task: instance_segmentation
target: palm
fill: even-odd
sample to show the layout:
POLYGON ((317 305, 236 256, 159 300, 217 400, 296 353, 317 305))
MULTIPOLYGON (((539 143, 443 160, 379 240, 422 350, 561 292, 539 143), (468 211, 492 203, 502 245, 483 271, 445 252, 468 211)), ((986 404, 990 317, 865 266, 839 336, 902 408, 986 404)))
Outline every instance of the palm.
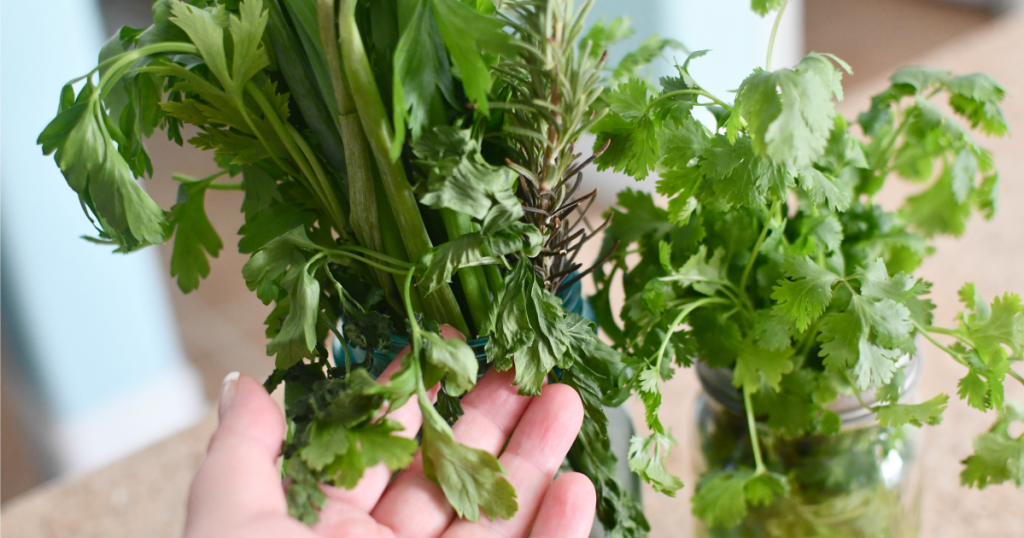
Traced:
MULTIPOLYGON (((588 534, 595 507, 595 493, 588 479, 576 473, 567 474, 552 482, 553 476, 575 438, 582 420, 582 406, 574 390, 563 385, 549 385, 537 399, 519 396, 511 385, 512 373, 487 372, 476 388, 463 399, 465 414, 453 428, 458 441, 497 454, 509 442, 499 458, 518 494, 519 511, 511 520, 469 522, 456 518, 442 491, 424 476, 419 454, 411 466, 391 480, 391 473, 383 465, 368 470, 356 488, 347 490, 323 487, 329 497, 318 524, 309 528, 287 516, 287 504, 276 464, 285 428, 281 411, 254 379, 244 377, 237 381, 237 393, 223 398, 220 426, 211 443, 207 458, 197 474, 191 491, 185 537, 190 538, 224 537, 269 538, 358 537, 405 538, 455 538, 469 536, 547 537, 582 537, 588 534)), ((390 414, 405 426, 403 434, 411 436, 420 428, 421 416, 414 402, 390 414)))

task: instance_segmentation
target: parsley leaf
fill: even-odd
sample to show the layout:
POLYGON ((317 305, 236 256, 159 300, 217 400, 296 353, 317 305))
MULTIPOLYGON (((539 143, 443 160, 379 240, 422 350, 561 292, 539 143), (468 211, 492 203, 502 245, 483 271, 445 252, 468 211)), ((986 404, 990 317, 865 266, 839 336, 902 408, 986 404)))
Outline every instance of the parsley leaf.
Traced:
POLYGON ((175 230, 175 237, 170 266, 171 276, 177 276, 178 286, 185 294, 198 288, 200 279, 209 276, 210 268, 206 253, 216 258, 223 247, 222 241, 206 215, 204 203, 206 190, 213 181, 212 179, 197 181, 184 181, 179 187, 177 204, 172 207, 169 213, 169 223, 175 230))
POLYGON ((423 438, 422 450, 424 474, 444 491, 446 497, 459 516, 471 521, 478 520, 481 512, 490 519, 510 519, 518 509, 515 489, 502 475, 505 471, 497 458, 485 451, 469 447, 456 441, 451 429, 429 404, 421 399, 420 404, 424 419, 422 434, 423 438))

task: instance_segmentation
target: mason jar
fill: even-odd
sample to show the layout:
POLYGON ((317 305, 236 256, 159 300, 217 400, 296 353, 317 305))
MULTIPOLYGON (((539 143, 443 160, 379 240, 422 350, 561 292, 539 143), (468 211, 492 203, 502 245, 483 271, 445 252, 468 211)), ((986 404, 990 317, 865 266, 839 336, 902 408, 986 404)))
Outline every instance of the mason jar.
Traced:
MULTIPOLYGON (((875 403, 874 398, 866 398, 863 404, 854 397, 841 396, 829 407, 843 419, 840 433, 827 436, 810 436, 787 439, 773 432, 761 421, 756 427, 765 465, 770 470, 787 476, 791 487, 790 496, 763 507, 751 507, 742 523, 730 528, 709 528, 695 517, 696 537, 716 538, 911 538, 917 536, 920 528, 920 499, 921 481, 919 464, 920 430, 912 426, 881 427, 868 407, 875 403)), ((740 466, 754 468, 754 460, 742 396, 732 385, 732 370, 713 369, 699 363, 696 370, 703 389, 696 402, 694 428, 690 437, 693 443, 694 468, 698 477, 705 472, 730 471, 740 466)), ((913 403, 917 384, 921 376, 922 362, 919 355, 904 360, 902 366, 906 381, 902 388, 900 402, 913 403)))

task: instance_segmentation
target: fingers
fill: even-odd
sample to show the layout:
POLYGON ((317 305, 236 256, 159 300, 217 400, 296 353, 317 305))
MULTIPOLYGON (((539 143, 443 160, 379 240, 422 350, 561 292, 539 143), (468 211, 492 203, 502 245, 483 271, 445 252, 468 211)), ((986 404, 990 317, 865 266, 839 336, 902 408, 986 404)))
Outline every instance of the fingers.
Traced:
POLYGON ((207 455, 193 482, 188 502, 187 535, 214 536, 213 532, 222 531, 241 522, 271 516, 283 516, 287 514, 287 508, 276 463, 285 433, 285 420, 280 410, 260 383, 247 376, 240 376, 236 372, 228 375, 222 388, 219 412, 220 423, 210 443, 207 455))
MULTIPOLYGON (((497 454, 504 445, 530 403, 531 398, 518 395, 512 383, 514 376, 513 371, 499 372, 492 369, 482 377, 475 388, 463 398, 462 405, 465 413, 453 427, 456 440, 469 446, 497 454)), ((454 518, 454 512, 441 490, 423 475, 421 455, 417 454, 413 464, 399 475, 385 492, 372 514, 378 522, 392 529, 398 538, 412 537, 427 538, 439 536, 454 518)))
MULTIPOLYGON (((583 408, 579 396, 571 387, 559 383, 545 386, 541 395, 533 400, 524 414, 500 459, 507 472, 506 476, 517 492, 519 509, 513 519, 492 521, 483 517, 477 522, 455 521, 443 536, 447 538, 488 536, 523 537, 529 532, 554 475, 575 439, 583 421, 583 408)), ((593 489, 590 485, 591 497, 588 521, 593 518, 594 504, 593 489)))
POLYGON ((544 497, 530 533, 531 538, 584 538, 588 536, 593 525, 596 506, 596 492, 590 479, 579 473, 567 473, 555 480, 548 489, 544 497))

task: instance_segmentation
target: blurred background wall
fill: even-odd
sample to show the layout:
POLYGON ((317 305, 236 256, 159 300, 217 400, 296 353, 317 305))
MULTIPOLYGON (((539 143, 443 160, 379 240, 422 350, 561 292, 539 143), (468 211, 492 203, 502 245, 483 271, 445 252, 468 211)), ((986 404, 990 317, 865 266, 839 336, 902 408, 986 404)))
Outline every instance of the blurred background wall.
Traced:
MULTIPOLYGON (((268 374, 273 362, 265 356, 262 322, 269 310, 247 290, 239 272, 246 259, 234 249, 241 220, 239 192, 211 191, 207 196, 207 212, 226 245, 220 259, 213 260, 211 276, 193 294, 182 295, 166 275, 171 244, 123 258, 76 238, 90 228, 50 157, 42 157, 33 140, 54 112, 59 84, 92 68, 100 43, 122 25, 145 26, 150 21, 148 0, 40 0, 29 2, 2 1, 0 88, 2 111, 2 290, 3 297, 2 368, 0 503, 45 480, 84 471, 171 432, 199 416, 207 401, 215 401, 221 377, 235 369, 259 378, 268 374), (59 418, 85 414, 90 405, 124 413, 110 418, 120 437, 82 421, 77 434, 101 455, 86 462, 73 462, 74 450, 61 449, 59 418), (172 388, 157 398, 131 400, 132 390, 153 396, 160 381, 172 388), (48 250, 27 248, 37 243, 46 245, 65 259, 46 258, 48 250), (145 335, 140 343, 112 346, 132 334, 145 335), (92 394, 105 398, 103 405, 82 403, 92 394), (47 36, 62 35, 47 50, 47 36), (125 325, 111 325, 111 316, 119 316, 125 325), (81 389, 82 400, 71 396, 81 389), (60 198, 60 207, 48 202, 60 198)), ((948 41, 982 27, 1016 3, 1009 0, 795 0, 784 23, 774 62, 776 66, 792 65, 808 50, 834 53, 852 65, 856 74, 844 80, 847 88, 890 71, 948 41)), ((714 49, 711 55, 694 64, 694 74, 719 95, 727 95, 754 66, 763 64, 770 23, 749 13, 747 0, 599 0, 592 19, 632 14, 636 36, 613 53, 620 54, 652 33, 681 40, 691 50, 714 49), (739 28, 746 39, 726 38, 726 28, 739 28)), ((177 185, 169 177, 172 171, 201 177, 214 171, 209 156, 191 148, 180 148, 157 135, 149 145, 156 173, 145 187, 165 209, 174 203, 177 185)), ((634 182, 610 174, 587 177, 608 194, 634 182)), ((671 57, 651 68, 654 78, 670 71, 671 57)))

